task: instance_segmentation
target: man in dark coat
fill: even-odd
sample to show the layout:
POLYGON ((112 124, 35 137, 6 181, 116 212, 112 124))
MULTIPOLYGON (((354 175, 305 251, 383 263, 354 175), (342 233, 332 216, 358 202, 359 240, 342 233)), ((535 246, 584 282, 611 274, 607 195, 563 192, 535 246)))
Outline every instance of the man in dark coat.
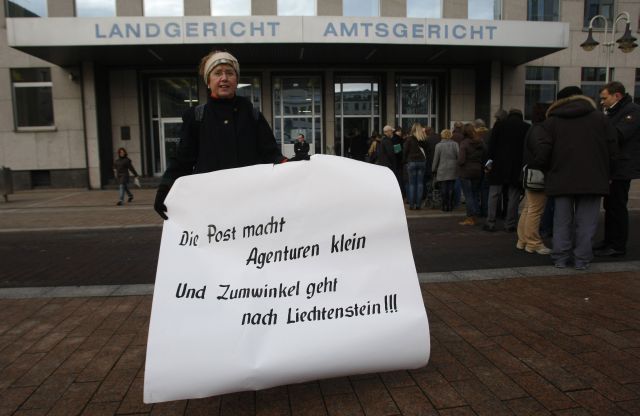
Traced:
POLYGON ((530 125, 523 121, 523 113, 517 109, 511 109, 503 122, 496 123, 492 131, 488 152, 488 160, 486 168, 490 185, 487 218, 483 229, 487 231, 495 231, 496 218, 498 205, 502 194, 503 185, 508 186, 508 205, 504 227, 505 231, 512 232, 516 230, 518 218, 518 207, 522 190, 520 182, 524 141, 525 137, 530 125))
POLYGON ((377 147, 377 151, 376 164, 389 167, 397 178, 397 161, 396 156, 394 151, 394 147, 393 140, 394 131, 393 127, 386 125, 383 129, 383 135, 381 141, 377 147))
POLYGON ((596 256, 621 256, 625 254, 628 237, 629 219, 627 208, 628 196, 631 179, 640 178, 640 106, 634 103, 630 95, 626 93, 624 86, 619 82, 614 81, 607 84, 600 90, 600 98, 606 114, 617 131, 619 153, 613 167, 609 190, 609 195, 604 198, 605 218, 605 239, 594 247, 596 256))
POLYGON ((555 198, 552 257, 556 267, 563 268, 567 266, 572 257, 577 271, 586 269, 593 257, 592 248, 592 240, 597 228, 601 197, 608 194, 611 163, 617 152, 616 135, 615 129, 603 114, 597 110, 595 102, 590 98, 583 95, 580 88, 574 86, 563 88, 547 112, 547 119, 543 124, 546 135, 539 140, 538 148, 534 150, 534 158, 537 165, 545 168, 545 191, 548 196, 555 198), (575 234, 575 248, 572 240, 575 234))
POLYGON ((177 150, 175 159, 171 160, 164 174, 155 199, 154 208, 163 219, 168 219, 166 207, 164 201, 174 181, 180 177, 194 173, 202 173, 263 163, 278 163, 286 160, 282 154, 269 125, 260 112, 254 109, 250 101, 236 95, 239 77, 239 63, 234 56, 226 52, 214 51, 203 58, 200 65, 200 73, 208 87, 210 93, 206 105, 188 108, 183 115, 183 122, 180 141, 177 150))

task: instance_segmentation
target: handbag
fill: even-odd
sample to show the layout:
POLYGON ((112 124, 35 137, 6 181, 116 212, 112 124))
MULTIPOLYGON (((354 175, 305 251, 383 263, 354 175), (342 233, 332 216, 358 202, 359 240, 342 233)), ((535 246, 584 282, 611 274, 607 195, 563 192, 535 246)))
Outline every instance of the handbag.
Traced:
POLYGON ((532 191, 544 191, 545 186, 544 181, 544 174, 541 170, 528 167, 526 164, 523 168, 523 188, 532 191))

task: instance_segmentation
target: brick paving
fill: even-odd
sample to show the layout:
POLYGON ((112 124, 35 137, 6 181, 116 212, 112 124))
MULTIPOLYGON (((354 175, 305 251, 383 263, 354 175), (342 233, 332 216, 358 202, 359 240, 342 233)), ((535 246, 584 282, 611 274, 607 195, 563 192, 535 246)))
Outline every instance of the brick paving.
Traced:
MULTIPOLYGON (((152 296, 39 297, 20 299, 0 299, 0 415, 402 415, 639 415, 640 407, 640 271, 561 275, 552 269, 546 275, 500 279, 474 271, 476 280, 420 284, 431 327, 432 355, 427 367, 415 370, 352 376, 194 400, 147 405, 142 402, 146 343, 152 296)), ((10 196, 11 203, 0 202, 0 231, 77 229, 84 230, 103 227, 160 227, 161 221, 152 210, 153 190, 136 190, 134 203, 116 208, 114 191, 55 190, 20 192, 10 196)), ((640 209, 640 189, 633 185, 630 207, 640 209)), ((407 216, 422 217, 441 213, 413 211, 407 216)))
POLYGON ((432 352, 428 366, 416 370, 352 376, 208 398, 148 405, 142 402, 145 349, 152 297, 146 296, 14 299, 0 299, 0 415, 337 415, 640 415, 640 273, 636 272, 611 273, 421 284, 431 328, 432 352))

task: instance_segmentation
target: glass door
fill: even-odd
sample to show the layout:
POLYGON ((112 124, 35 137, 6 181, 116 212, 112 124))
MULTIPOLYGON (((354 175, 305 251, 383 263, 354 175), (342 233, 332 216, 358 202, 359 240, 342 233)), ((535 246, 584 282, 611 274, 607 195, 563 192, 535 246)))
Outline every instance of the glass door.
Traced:
POLYGON ((180 134, 182 126, 182 118, 163 118, 161 122, 161 127, 160 131, 161 141, 163 144, 163 152, 161 152, 162 158, 162 166, 167 166, 169 160, 176 156, 177 146, 180 140, 180 134))
POLYGON ((166 170, 168 160, 174 155, 179 139, 183 112, 191 106, 198 105, 197 77, 164 77, 162 78, 150 78, 149 83, 150 122, 152 138, 151 143, 152 161, 154 175, 159 176, 166 170))
POLYGON ((294 153, 294 145, 298 135, 302 133, 310 147, 309 154, 322 153, 322 94, 320 77, 313 76, 275 77, 273 83, 273 97, 274 119, 273 128, 276 139, 281 145, 283 154, 287 157, 292 157, 294 153))
POLYGON ((437 79, 434 77, 400 77, 396 80, 397 106, 396 123, 408 131, 415 122, 419 122, 425 126, 430 126, 439 132, 438 119, 439 115, 437 109, 437 79))
POLYGON ((336 134, 334 145, 334 154, 364 161, 368 148, 369 139, 374 131, 380 132, 380 102, 379 81, 377 77, 340 77, 335 84, 335 94, 336 134))

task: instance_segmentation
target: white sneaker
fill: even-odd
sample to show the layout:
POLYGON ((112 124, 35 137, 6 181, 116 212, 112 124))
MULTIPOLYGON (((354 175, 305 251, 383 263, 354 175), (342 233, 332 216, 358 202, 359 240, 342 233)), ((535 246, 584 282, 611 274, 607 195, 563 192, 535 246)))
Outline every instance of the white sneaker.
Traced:
POLYGON ((551 249, 543 245, 543 246, 540 247, 536 249, 525 248, 525 251, 529 253, 536 253, 542 255, 547 255, 551 253, 551 249))

